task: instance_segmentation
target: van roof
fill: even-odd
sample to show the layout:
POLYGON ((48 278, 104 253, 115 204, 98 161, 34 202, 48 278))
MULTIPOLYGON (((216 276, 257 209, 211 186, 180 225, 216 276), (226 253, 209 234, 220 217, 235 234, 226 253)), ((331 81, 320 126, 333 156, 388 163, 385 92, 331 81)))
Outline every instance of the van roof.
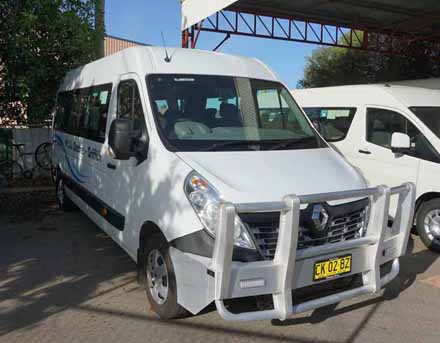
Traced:
POLYGON ((419 87, 389 84, 372 84, 370 85, 357 85, 300 89, 292 90, 292 93, 302 107, 333 106, 356 107, 360 104, 390 106, 398 107, 402 105, 406 107, 417 106, 440 106, 440 90, 436 90, 419 87))
POLYGON ((129 48, 114 54, 77 68, 68 73, 60 86, 60 90, 67 90, 92 86, 93 85, 114 82, 120 74, 136 73, 141 77, 152 73, 175 74, 191 74, 247 77, 268 80, 278 80, 273 72, 259 60, 216 52, 212 52, 192 49, 172 48, 167 48, 171 60, 169 63, 165 62, 165 51, 163 47, 142 46, 129 48))

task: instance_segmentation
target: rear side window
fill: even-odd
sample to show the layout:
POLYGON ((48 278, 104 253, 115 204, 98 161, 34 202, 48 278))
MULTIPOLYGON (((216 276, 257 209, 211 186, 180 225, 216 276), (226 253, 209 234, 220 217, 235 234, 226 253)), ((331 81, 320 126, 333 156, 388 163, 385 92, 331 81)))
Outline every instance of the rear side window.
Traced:
POLYGON ((335 142, 343 140, 347 135, 353 120, 356 112, 356 108, 346 107, 305 107, 303 109, 314 125, 320 132, 325 139, 330 142, 335 142))
POLYGON ((56 130, 65 132, 74 135, 82 137, 99 142, 104 142, 105 138, 109 104, 112 84, 105 84, 91 87, 61 92, 58 95, 56 113, 54 126, 56 130))

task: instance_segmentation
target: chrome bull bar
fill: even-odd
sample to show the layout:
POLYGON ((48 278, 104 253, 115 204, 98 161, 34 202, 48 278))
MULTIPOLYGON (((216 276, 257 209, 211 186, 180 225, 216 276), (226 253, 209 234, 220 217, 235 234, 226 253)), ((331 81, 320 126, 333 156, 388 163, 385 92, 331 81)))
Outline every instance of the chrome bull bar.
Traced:
MULTIPOLYGON (((359 190, 298 196, 289 194, 280 202, 235 204, 225 202, 221 204, 219 222, 217 230, 211 268, 214 272, 214 293, 216 306, 219 313, 225 320, 255 320, 278 319, 283 320, 294 314, 339 302, 364 294, 377 292, 399 273, 399 257, 405 253, 413 220, 415 199, 415 184, 406 183, 394 188, 383 186, 359 190), (304 204, 357 198, 370 197, 370 216, 365 237, 305 249, 297 252, 300 212, 300 205, 304 204), (294 282, 295 267, 300 261, 349 250, 362 248, 365 252, 362 271, 363 286, 293 305, 292 290, 297 288, 294 282), (243 263, 232 263, 234 226, 234 220, 237 213, 250 213, 252 212, 280 212, 280 219, 278 239, 274 259, 262 261, 243 263), (229 311, 224 304, 224 300, 238 297, 259 295, 272 294, 274 309, 234 314, 229 311), (394 195, 398 196, 398 206, 392 227, 388 227, 388 218, 390 199, 394 195), (392 261, 392 270, 386 275, 380 278, 380 265, 388 261, 392 261), (245 283, 257 280, 261 287, 240 287, 245 283)), ((296 272, 303 273, 304 269, 296 272)))

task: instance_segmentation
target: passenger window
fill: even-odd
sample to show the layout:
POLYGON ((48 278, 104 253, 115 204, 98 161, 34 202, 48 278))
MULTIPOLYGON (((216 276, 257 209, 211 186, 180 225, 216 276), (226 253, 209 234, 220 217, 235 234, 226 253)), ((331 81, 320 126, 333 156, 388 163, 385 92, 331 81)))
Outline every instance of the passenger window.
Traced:
POLYGON ((391 138, 393 133, 398 132, 406 134, 410 137, 411 145, 411 150, 408 155, 430 161, 439 163, 440 159, 438 154, 429 142, 419 130, 409 121, 401 115, 393 111, 383 109, 371 108, 367 108, 367 141, 374 144, 389 148, 391 147, 391 138))
POLYGON ((55 121, 55 129, 92 140, 100 142, 104 142, 106 129, 109 103, 112 84, 104 84, 91 87, 62 92, 58 93, 55 121))
POLYGON ((303 109, 314 125, 320 132, 325 139, 330 142, 335 142, 343 140, 347 135, 356 113, 356 108, 342 107, 309 107, 303 109))

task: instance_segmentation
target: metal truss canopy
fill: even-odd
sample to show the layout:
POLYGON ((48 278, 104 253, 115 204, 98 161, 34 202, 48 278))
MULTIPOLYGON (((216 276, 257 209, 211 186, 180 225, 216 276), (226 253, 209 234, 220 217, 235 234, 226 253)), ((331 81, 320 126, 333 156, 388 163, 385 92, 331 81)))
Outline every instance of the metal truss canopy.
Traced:
POLYGON ((204 0, 182 0, 182 11, 183 46, 195 47, 200 31, 216 32, 226 34, 225 40, 231 35, 239 35, 342 47, 398 54, 421 53, 436 57, 440 57, 440 0, 430 0, 409 1, 401 0, 283 0, 213 0, 208 2, 204 0), (414 51, 420 48, 419 42, 423 43, 423 51, 414 51))

